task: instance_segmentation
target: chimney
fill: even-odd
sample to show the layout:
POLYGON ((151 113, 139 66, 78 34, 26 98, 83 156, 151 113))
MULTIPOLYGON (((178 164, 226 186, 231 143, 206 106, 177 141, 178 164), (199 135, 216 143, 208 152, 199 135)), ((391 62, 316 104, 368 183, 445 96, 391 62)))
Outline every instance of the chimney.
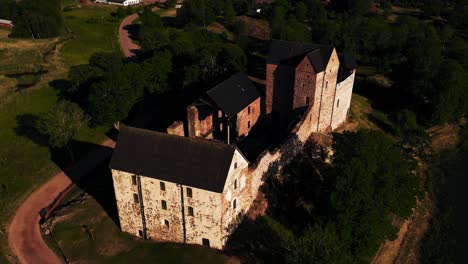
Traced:
POLYGON ((188 137, 195 137, 200 136, 200 124, 198 110, 195 105, 191 105, 187 107, 187 117, 188 133, 188 137))

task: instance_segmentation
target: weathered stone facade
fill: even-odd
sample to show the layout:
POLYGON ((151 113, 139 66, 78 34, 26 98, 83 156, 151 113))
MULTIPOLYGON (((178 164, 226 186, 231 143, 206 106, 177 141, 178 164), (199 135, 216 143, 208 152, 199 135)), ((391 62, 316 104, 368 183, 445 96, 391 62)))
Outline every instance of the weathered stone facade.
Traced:
POLYGON ((261 113, 260 104, 260 98, 258 98, 238 113, 236 119, 236 133, 238 137, 242 137, 247 135, 255 124, 256 124, 259 118, 261 113))
POLYGON ((143 176, 117 170, 112 170, 113 179, 121 228, 125 232, 157 241, 196 244, 203 244, 203 240, 209 241, 209 246, 222 249, 230 233, 232 224, 239 214, 246 212, 253 200, 253 196, 247 191, 247 173, 248 162, 237 149, 234 153, 223 192, 219 193, 143 176), (234 200, 236 204, 234 209, 234 200))
POLYGON ((354 82, 355 74, 355 70, 353 70, 351 74, 345 79, 337 84, 335 98, 334 103, 332 123, 331 126, 333 130, 337 128, 346 121, 349 112, 351 101, 354 82))
POLYGON ((306 53, 297 65, 290 62, 283 64, 279 63, 275 64, 271 63, 267 64, 266 99, 266 114, 272 114, 273 121, 284 127, 294 116, 294 112, 311 106, 312 110, 309 114, 309 119, 311 119, 315 132, 330 132, 346 120, 342 115, 343 111, 334 114, 338 99, 344 105, 349 105, 350 101, 349 92, 352 92, 354 76, 350 82, 347 77, 346 85, 342 84, 338 86, 338 78, 340 67, 340 62, 337 51, 333 48, 329 57, 325 63, 325 68, 321 71, 316 71, 310 58, 306 53), (346 86, 346 89, 337 90, 339 86, 346 86), (333 121, 335 114, 338 117, 333 121))

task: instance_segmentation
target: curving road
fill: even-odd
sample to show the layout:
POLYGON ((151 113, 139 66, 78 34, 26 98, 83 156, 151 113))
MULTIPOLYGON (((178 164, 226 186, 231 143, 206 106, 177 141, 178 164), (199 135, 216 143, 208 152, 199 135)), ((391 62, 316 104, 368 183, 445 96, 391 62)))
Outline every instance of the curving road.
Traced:
MULTIPOLYGON (((47 245, 42 237, 39 224, 40 218, 39 211, 53 202, 56 197, 72 183, 65 171, 61 171, 33 192, 22 204, 17 210, 8 228, 8 243, 11 250, 21 263, 30 264, 60 264, 64 262, 61 258, 56 255, 47 245)), ((115 146, 115 142, 109 139, 101 143, 104 148, 97 148, 87 155, 70 169, 75 176, 80 176, 85 175, 91 171, 99 164, 111 155, 112 150, 115 146)), ((126 57, 131 57, 135 55, 134 52, 140 48, 137 44, 133 43, 126 26, 131 24, 138 16, 136 13, 123 20, 119 27, 119 40, 122 51, 126 57)), ((170 10, 164 15, 169 16, 175 16, 174 10, 170 10)), ((155 11, 159 8, 152 8, 155 11)))
MULTIPOLYGON (((50 249, 42 238, 39 225, 40 218, 39 211, 47 206, 58 196, 60 192, 66 189, 72 182, 63 170, 54 176, 30 195, 17 210, 15 215, 8 229, 8 242, 11 249, 21 263, 48 264, 60 264, 64 262, 50 249)), ((112 150, 115 146, 115 142, 109 139, 100 144, 105 148, 97 148, 92 151, 77 163, 70 170, 76 178, 85 175, 91 171, 111 154, 112 150)))
POLYGON ((121 23, 119 27, 119 38, 121 49, 124 54, 127 58, 131 57, 135 55, 135 51, 139 49, 141 47, 140 46, 134 43, 130 37, 130 34, 128 30, 128 26, 129 26, 138 18, 138 14, 134 14, 125 18, 121 23))

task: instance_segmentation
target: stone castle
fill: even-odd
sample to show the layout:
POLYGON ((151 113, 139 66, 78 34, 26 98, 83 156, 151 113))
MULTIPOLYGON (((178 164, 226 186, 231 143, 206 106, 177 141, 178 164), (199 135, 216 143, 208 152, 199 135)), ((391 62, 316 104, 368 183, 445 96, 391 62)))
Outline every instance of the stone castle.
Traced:
POLYGON ((333 46, 309 44, 274 40, 271 44, 266 67, 266 86, 258 87, 243 73, 236 74, 207 92, 187 108, 186 120, 174 123, 163 133, 122 126, 114 153, 110 163, 121 227, 123 231, 150 240, 204 245, 219 249, 224 247, 240 216, 244 215, 252 206, 266 175, 274 164, 285 165, 291 155, 291 150, 305 143, 312 134, 331 132, 345 122, 349 111, 355 75, 356 64, 352 56, 338 53, 333 46), (278 137, 272 135, 279 130, 283 136, 278 142, 278 137))

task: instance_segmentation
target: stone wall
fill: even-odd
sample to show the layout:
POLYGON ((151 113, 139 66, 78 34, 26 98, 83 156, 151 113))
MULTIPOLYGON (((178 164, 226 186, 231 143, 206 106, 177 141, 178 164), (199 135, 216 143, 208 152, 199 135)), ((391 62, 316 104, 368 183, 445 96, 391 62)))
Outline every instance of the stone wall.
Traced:
POLYGON ((308 57, 309 56, 305 56, 301 63, 296 67, 295 78, 294 91, 293 108, 296 109, 304 107, 311 105, 314 98, 315 89, 316 85, 316 78, 317 76, 308 57))
POLYGON ((353 70, 351 74, 344 80, 337 84, 334 106, 332 122, 332 129, 335 129, 345 122, 349 111, 351 100, 354 82, 355 74, 355 70, 353 70))
POLYGON ((327 66, 324 72, 324 82, 321 95, 321 103, 319 107, 319 117, 318 132, 322 132, 326 131, 331 132, 331 123, 333 107, 334 100, 336 88, 338 71, 339 67, 339 60, 337 54, 336 49, 334 49, 330 58, 327 66))
POLYGON ((113 182, 119 216, 119 220, 121 228, 123 231, 134 235, 139 237, 139 230, 143 230, 143 226, 142 222, 140 206, 138 203, 134 203, 134 194, 138 194, 138 190, 137 186, 132 184, 131 175, 127 173, 115 170, 112 171, 113 182))
POLYGON ((250 184, 250 179, 247 175, 249 165, 247 161, 238 150, 236 150, 233 159, 229 172, 229 176, 227 177, 222 195, 221 205, 222 215, 221 227, 222 229, 222 244, 224 245, 227 241, 227 239, 233 230, 233 228, 236 224, 236 220, 238 216, 244 214, 248 210, 254 199, 248 187, 250 184), (234 200, 236 205, 234 209, 234 200))
POLYGON ((252 127, 256 124, 261 113, 260 104, 260 97, 259 97, 249 105, 239 112, 236 119, 237 137, 241 137, 247 135, 250 131, 252 127))
POLYGON ((143 176, 138 176, 122 171, 112 170, 117 205, 122 231, 135 235, 140 237, 146 225, 146 237, 151 240, 181 243, 202 244, 203 239, 208 239, 212 248, 222 249, 231 231, 231 227, 239 214, 246 212, 253 200, 250 192, 246 192, 248 181, 246 173, 248 165, 247 161, 237 149, 232 160, 223 192, 219 193, 143 176), (141 192, 139 192, 138 183, 132 180, 133 175, 141 184, 141 192), (191 189, 192 197, 188 196, 187 188, 191 189), (135 201, 134 195, 138 196, 139 201, 135 201), (236 209, 232 204, 236 199, 236 209), (166 209, 162 208, 165 201, 166 209), (185 241, 184 238, 184 226, 185 228, 185 241), (161 188, 162 182, 165 188, 161 188))
POLYGON ((289 163, 303 147, 307 141, 315 131, 316 129, 313 124, 312 114, 313 108, 309 107, 303 117, 295 126, 288 137, 283 142, 279 147, 272 150, 267 150, 262 153, 252 166, 250 166, 247 174, 250 184, 249 188, 252 197, 256 197, 261 186, 263 185, 265 178, 275 175, 280 172, 281 168, 289 163))
POLYGON ((184 126, 183 122, 177 121, 174 122, 174 123, 167 128, 167 133, 170 134, 174 135, 183 136, 185 135, 184 130, 184 126))
POLYGON ((266 110, 266 114, 270 114, 272 112, 273 98, 274 79, 275 80, 274 74, 278 66, 279 65, 271 64, 267 64, 266 69, 266 88, 265 92, 266 92, 265 104, 266 110))
POLYGON ((211 134, 213 130, 213 114, 207 115, 204 119, 200 119, 198 108, 194 105, 191 105, 186 108, 187 114, 188 136, 191 137, 200 137, 211 138, 211 134))

